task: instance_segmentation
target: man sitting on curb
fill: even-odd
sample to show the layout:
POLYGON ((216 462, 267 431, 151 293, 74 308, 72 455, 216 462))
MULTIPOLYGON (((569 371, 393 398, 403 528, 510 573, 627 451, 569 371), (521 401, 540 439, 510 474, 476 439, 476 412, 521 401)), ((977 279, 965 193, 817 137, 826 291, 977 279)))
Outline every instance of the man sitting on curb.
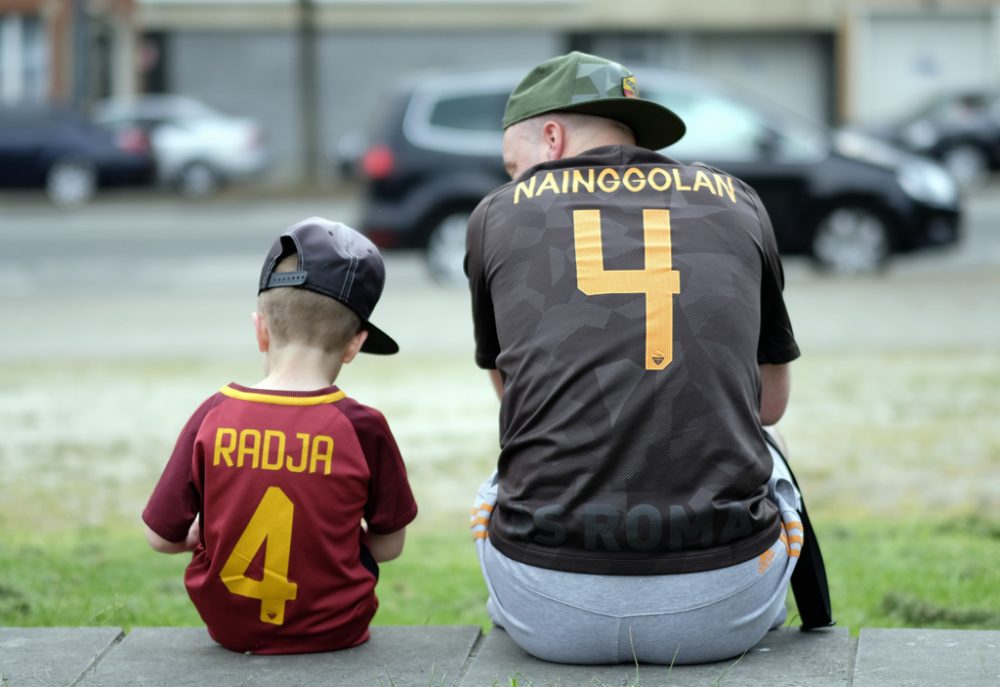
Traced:
POLYGON ((542 659, 570 663, 698 663, 738 656, 785 620, 785 593, 804 542, 800 497, 785 463, 764 429, 780 420, 789 398, 788 363, 800 355, 782 297, 783 273, 768 215, 754 190, 729 174, 698 164, 683 164, 654 152, 680 139, 686 127, 670 109, 640 98, 636 76, 613 61, 573 52, 538 65, 510 94, 504 117, 503 158, 512 180, 482 200, 469 221, 466 264, 472 298, 477 365, 489 370, 501 400, 501 449, 497 470, 478 493, 472 521, 492 619, 523 649, 542 659))

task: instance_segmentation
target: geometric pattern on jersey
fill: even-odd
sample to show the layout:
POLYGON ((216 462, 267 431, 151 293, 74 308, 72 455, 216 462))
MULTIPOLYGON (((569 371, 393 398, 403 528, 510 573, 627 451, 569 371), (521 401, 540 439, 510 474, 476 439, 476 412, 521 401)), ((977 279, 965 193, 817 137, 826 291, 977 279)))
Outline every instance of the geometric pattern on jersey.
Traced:
POLYGON ((706 166, 681 164, 650 151, 629 146, 611 146, 539 165, 484 199, 470 219, 467 257, 479 366, 498 369, 505 382, 500 421, 499 501, 489 525, 491 543, 505 555, 532 565, 569 571, 608 574, 659 574, 717 569, 757 556, 777 539, 780 529, 777 511, 765 494, 772 466, 759 421, 759 362, 785 363, 799 355, 782 297, 783 276, 771 225, 757 195, 741 181, 706 166), (670 341, 665 352, 650 342, 670 341), (600 262, 587 261, 598 250, 600 262))

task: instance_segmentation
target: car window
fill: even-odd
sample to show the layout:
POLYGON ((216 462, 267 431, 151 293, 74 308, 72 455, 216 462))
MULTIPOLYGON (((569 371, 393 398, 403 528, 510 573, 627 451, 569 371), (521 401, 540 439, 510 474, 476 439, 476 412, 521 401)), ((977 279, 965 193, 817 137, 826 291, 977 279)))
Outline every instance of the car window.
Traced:
POLYGON ((443 97, 433 107, 429 119, 432 126, 458 129, 470 131, 500 131, 503 113, 507 97, 506 93, 483 93, 478 94, 443 97))
POLYGON ((678 114, 688 127, 684 137, 670 147, 670 155, 685 160, 752 160, 760 157, 760 145, 767 135, 766 129, 756 114, 742 105, 713 94, 703 94, 679 92, 652 92, 647 90, 644 95, 664 104, 678 114))
POLYGON ((667 106, 679 115, 688 127, 684 137, 669 148, 668 155, 684 161, 748 161, 759 160, 767 155, 776 161, 791 162, 812 162, 823 157, 825 153, 824 134, 819 128, 788 118, 769 117, 766 112, 724 95, 694 89, 686 91, 658 91, 646 89, 643 95, 667 106))
POLYGON ((42 138, 47 125, 42 113, 36 112, 16 111, 0 111, 0 143, 7 145, 13 144, 17 146, 22 146, 29 142, 33 142, 42 138))
POLYGON ((829 145, 828 134, 813 127, 800 127, 788 126, 785 130, 776 133, 777 139, 776 156, 778 160, 790 162, 804 162, 811 163, 825 158, 829 151, 829 145))
POLYGON ((502 144, 502 117, 507 98, 512 87, 511 79, 504 73, 485 73, 474 85, 459 83, 454 80, 429 79, 418 84, 412 93, 403 118, 403 132, 408 141, 417 146, 448 153, 466 155, 483 155, 499 158, 502 144))

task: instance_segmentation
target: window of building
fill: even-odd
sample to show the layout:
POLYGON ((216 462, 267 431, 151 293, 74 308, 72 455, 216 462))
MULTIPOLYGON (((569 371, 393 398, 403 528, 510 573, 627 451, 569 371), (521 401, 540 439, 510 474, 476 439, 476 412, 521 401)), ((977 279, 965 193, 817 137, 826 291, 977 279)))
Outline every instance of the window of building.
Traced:
POLYGON ((43 102, 48 90, 47 54, 44 28, 39 18, 16 15, 0 16, 0 101, 7 104, 43 102))

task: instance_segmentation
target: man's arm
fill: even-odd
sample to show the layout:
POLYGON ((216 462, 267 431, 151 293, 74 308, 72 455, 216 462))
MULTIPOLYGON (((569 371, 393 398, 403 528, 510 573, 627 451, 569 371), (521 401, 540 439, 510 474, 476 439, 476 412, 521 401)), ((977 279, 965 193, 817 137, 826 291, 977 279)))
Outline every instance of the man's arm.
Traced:
POLYGON ((784 275, 777 244, 768 214, 756 193, 750 187, 745 187, 756 209, 761 226, 761 239, 763 250, 763 268, 761 286, 761 328, 757 354, 761 382, 760 417, 763 426, 770 426, 778 422, 784 414, 789 400, 790 382, 788 364, 799 357, 800 352, 793 333, 787 309, 783 297, 784 275))
POLYGON ((489 370, 489 375, 498 399, 502 400, 504 388, 503 381, 498 370, 494 369, 489 370))
POLYGON ((383 562, 390 561, 398 557, 402 552, 405 540, 405 527, 391 533, 379 535, 369 533, 368 538, 368 548, 376 562, 383 562))
POLYGON ((759 364, 761 384, 760 417, 763 426, 775 425, 782 417, 787 407, 790 393, 790 381, 789 364, 759 364))
POLYGON ((493 196, 485 198, 471 215, 468 226, 466 255, 464 265, 469 281, 472 311, 473 329, 475 344, 475 362, 480 368, 489 370, 496 367, 496 359, 500 352, 500 348, 491 291, 486 279, 485 252, 485 221, 488 208, 493 196))

